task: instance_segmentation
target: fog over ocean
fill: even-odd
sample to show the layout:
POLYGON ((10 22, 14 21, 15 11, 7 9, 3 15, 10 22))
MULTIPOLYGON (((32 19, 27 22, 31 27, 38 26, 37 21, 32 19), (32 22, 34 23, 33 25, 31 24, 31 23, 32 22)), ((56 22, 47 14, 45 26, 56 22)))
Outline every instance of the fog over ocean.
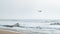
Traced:
POLYGON ((29 32, 29 34, 60 34, 60 0, 0 0, 0 29, 12 30, 12 31, 18 31, 19 33, 20 31, 29 32), (18 23, 20 27, 15 27, 15 25, 14 24, 18 23), (11 25, 13 25, 11 26, 11 25), (12 27, 12 26, 14 26, 12 27))

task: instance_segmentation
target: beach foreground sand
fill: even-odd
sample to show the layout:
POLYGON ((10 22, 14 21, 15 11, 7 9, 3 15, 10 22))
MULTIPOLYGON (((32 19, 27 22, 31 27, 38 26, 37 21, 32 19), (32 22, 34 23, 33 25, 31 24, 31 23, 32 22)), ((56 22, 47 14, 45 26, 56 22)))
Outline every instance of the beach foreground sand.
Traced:
POLYGON ((0 30, 0 34, 21 34, 23 33, 19 33, 8 31, 4 30, 0 30))

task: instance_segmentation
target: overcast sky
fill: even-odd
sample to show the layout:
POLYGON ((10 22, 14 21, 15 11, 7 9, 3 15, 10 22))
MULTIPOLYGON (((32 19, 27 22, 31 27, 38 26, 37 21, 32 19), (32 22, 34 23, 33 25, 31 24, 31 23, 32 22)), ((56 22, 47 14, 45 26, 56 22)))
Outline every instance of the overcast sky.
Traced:
POLYGON ((0 19, 60 19, 60 0, 0 0, 0 19), (40 9, 42 12, 39 12, 40 9))

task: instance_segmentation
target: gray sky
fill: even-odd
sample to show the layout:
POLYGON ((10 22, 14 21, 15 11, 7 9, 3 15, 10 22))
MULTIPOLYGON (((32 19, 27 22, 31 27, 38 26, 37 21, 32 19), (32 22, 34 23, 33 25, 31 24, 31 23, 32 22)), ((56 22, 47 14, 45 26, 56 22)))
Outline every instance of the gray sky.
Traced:
POLYGON ((0 19, 60 19, 60 0, 0 0, 0 19), (42 10, 42 12, 37 12, 40 10, 42 10))

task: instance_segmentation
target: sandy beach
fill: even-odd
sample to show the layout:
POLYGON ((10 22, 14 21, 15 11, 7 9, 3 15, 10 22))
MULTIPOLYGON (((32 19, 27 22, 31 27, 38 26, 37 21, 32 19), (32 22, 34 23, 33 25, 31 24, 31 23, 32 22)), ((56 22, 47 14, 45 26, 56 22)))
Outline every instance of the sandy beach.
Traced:
POLYGON ((4 30, 0 30, 0 34, 21 34, 23 33, 19 33, 8 31, 4 30))

